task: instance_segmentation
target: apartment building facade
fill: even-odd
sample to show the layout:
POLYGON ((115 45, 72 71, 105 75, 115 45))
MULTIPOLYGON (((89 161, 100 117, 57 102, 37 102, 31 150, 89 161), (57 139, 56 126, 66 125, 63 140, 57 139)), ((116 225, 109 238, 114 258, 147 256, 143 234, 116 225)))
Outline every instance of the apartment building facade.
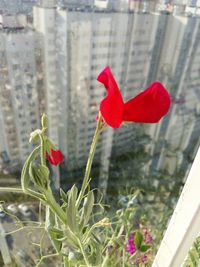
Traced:
MULTIPOLYGON (((38 128, 39 122, 37 85, 36 72, 36 66, 35 57, 33 52, 35 48, 35 37, 33 31, 26 29, 22 26, 12 24, 12 27, 3 24, 2 28, 0 30, 1 45, 0 48, 1 57, 0 76, 0 96, 1 104, 0 106, 1 112, 2 129, 1 134, 3 138, 1 140, 1 153, 2 155, 1 160, 2 164, 10 162, 20 166, 32 149, 28 142, 29 138, 29 134, 33 129, 38 128)), ((12 20, 11 16, 8 17, 12 20)))

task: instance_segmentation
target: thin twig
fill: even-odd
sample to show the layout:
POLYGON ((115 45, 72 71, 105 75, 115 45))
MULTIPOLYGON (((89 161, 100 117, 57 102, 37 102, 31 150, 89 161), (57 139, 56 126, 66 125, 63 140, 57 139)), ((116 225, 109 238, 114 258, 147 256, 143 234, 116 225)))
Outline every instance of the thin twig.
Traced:
POLYGON ((36 265, 35 267, 39 267, 39 266, 42 262, 43 260, 53 257, 61 256, 57 253, 55 253, 53 254, 45 255, 41 257, 39 261, 36 265))
POLYGON ((33 229, 44 229, 44 227, 40 227, 36 226, 38 227, 34 226, 24 226, 22 227, 17 229, 9 232, 7 232, 3 235, 6 235, 4 236, 14 234, 20 231, 26 229, 30 229, 28 228, 33 229))

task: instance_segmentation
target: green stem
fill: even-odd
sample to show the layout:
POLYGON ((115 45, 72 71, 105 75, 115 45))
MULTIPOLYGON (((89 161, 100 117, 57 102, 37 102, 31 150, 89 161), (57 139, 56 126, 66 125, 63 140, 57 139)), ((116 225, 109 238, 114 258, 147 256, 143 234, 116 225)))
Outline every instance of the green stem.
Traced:
POLYGON ((28 189, 23 193, 25 193, 33 197, 38 199, 39 200, 44 201, 44 197, 43 194, 40 193, 30 189, 28 189))
POLYGON ((88 260, 83 247, 80 240, 78 238, 79 246, 80 248, 85 262, 86 266, 87 267, 91 267, 91 266, 88 260))
POLYGON ((58 217, 63 223, 65 226, 67 223, 66 215, 65 213, 60 206, 56 201, 50 188, 48 188, 48 189, 44 191, 45 197, 46 197, 46 201, 49 206, 51 209, 58 217))
POLYGON ((46 167, 46 160, 45 149, 45 145, 43 133, 38 136, 40 136, 41 146, 40 155, 41 161, 41 165, 45 165, 46 167))
POLYGON ((101 265, 101 267, 107 267, 107 263, 109 259, 109 255, 107 253, 106 256, 105 256, 103 261, 101 265))
POLYGON ((46 259, 53 257, 58 257, 59 255, 60 254, 57 253, 53 254, 45 255, 40 258, 38 263, 37 263, 35 267, 39 267, 43 260, 44 261, 46 259))
POLYGON ((26 194, 30 196, 38 199, 39 200, 44 201, 43 195, 30 189, 26 189, 24 192, 24 190, 20 188, 8 187, 0 187, 0 192, 8 192, 15 193, 26 194))
POLYGON ((68 265, 68 260, 66 256, 63 256, 63 261, 64 267, 70 267, 69 263, 68 265))
POLYGON ((125 267, 125 249, 123 249, 123 267, 125 267))
POLYGON ((20 193, 24 193, 24 191, 20 188, 5 187, 0 187, 0 192, 5 192, 20 193))
MULTIPOLYGON (((44 203, 48 203, 51 209, 65 225, 67 224, 66 215, 65 213, 60 206, 56 201, 54 197, 50 188, 43 193, 45 193, 46 201, 45 200, 38 197, 40 201, 41 199, 44 203)), ((4 187, 0 187, 0 192, 8 192, 21 193, 25 193, 29 195, 37 198, 37 196, 36 196, 30 192, 28 191, 31 189, 26 190, 25 192, 20 188, 14 188, 4 187)), ((38 193, 40 195, 43 197, 42 195, 38 193)), ((35 191, 32 192, 36 193, 35 191)))
POLYGON ((79 206, 83 197, 89 181, 92 164, 94 157, 95 152, 97 144, 102 128, 102 117, 103 116, 99 115, 98 123, 97 124, 93 139, 90 149, 89 155, 86 167, 85 174, 81 189, 76 203, 77 207, 79 206))

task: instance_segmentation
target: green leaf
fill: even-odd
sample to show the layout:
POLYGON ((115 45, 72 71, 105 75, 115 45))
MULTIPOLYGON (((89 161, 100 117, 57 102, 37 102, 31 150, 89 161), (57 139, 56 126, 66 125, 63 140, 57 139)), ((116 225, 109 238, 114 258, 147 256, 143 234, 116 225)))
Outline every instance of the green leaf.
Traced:
POLYGON ((88 222, 90 218, 90 216, 92 212, 94 204, 94 195, 93 191, 89 191, 89 192, 87 196, 84 200, 83 209, 82 208, 81 223, 84 227, 88 222))
POLYGON ((96 266, 100 266, 102 259, 102 248, 99 244, 99 243, 94 242, 93 244, 93 248, 94 246, 96 251, 95 252, 95 256, 94 261, 95 259, 95 264, 96 266))
POLYGON ((29 168, 29 174, 31 179, 35 186, 40 187, 38 188, 42 188, 42 185, 40 177, 39 177, 37 172, 37 168, 33 162, 31 162, 29 168))
POLYGON ((59 229, 55 227, 56 218, 54 213, 52 211, 47 205, 46 208, 46 212, 45 227, 49 235, 49 237, 53 246, 58 253, 61 251, 62 243, 59 239, 63 238, 64 235, 62 230, 59 229))
POLYGON ((142 245, 140 248, 141 253, 142 252, 145 252, 151 248, 151 246, 149 245, 142 245))
POLYGON ((68 224, 69 228, 73 231, 76 231, 77 226, 76 219, 76 202, 78 191, 77 187, 74 184, 73 187, 68 192, 68 205, 66 209, 67 219, 68 224))
POLYGON ((70 249, 74 249, 75 250, 79 249, 79 244, 77 239, 75 235, 71 230, 69 227, 66 227, 64 230, 64 237, 58 240, 60 241, 64 244, 65 242, 66 244, 70 249))
POLYGON ((21 184, 23 191, 26 191, 28 188, 30 181, 29 169, 31 162, 35 160, 36 156, 40 153, 40 146, 39 146, 35 148, 29 156, 26 161, 23 167, 21 175, 21 184))
POLYGON ((62 243, 59 239, 63 237, 63 232, 61 230, 54 228, 48 228, 48 232, 50 240, 51 240, 52 244, 57 252, 59 253, 61 251, 62 243))
POLYGON ((44 165, 39 165, 38 168, 39 176, 41 177, 42 183, 44 188, 47 189, 49 185, 50 181, 49 183, 49 175, 50 173, 48 167, 44 165))
POLYGON ((138 231, 136 231, 134 237, 134 242, 136 246, 137 249, 140 249, 143 239, 143 238, 142 234, 138 231))
POLYGON ((49 170, 47 166, 43 165, 39 165, 39 167, 38 168, 40 173, 41 173, 43 179, 44 177, 47 181, 49 178, 49 170))
POLYGON ((48 229, 55 226, 55 215, 52 211, 49 206, 46 206, 46 213, 45 224, 45 228, 48 229))
POLYGON ((44 165, 36 165, 32 162, 31 161, 29 168, 29 174, 31 178, 34 183, 40 190, 47 189, 49 184, 49 169, 44 165))
POLYGON ((68 196, 67 195, 61 187, 60 189, 60 193, 61 199, 64 201, 62 202, 68 203, 68 196))
POLYGON ((197 264, 196 258, 195 254, 191 251, 190 250, 189 255, 190 259, 192 264, 192 266, 196 266, 197 264))

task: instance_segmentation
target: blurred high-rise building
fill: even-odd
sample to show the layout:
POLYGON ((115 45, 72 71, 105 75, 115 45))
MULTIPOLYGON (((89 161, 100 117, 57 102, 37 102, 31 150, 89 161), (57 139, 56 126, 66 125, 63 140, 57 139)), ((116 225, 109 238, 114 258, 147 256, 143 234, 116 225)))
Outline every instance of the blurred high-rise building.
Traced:
POLYGON ((33 31, 24 27, 25 20, 24 16, 2 16, 1 18, 2 24, 0 31, 0 52, 1 56, 0 75, 0 109, 2 128, 0 143, 1 159, 2 164, 11 162, 11 165, 16 164, 21 164, 26 158, 31 150, 31 146, 27 143, 30 131, 38 127, 39 123, 37 86, 36 73, 36 65, 34 52, 35 46, 35 36, 33 31))
MULTIPOLYGON (((99 73, 105 66, 110 65, 120 81, 120 79, 125 61, 126 50, 126 40, 128 32, 128 14, 80 12, 81 11, 70 11, 64 8, 56 9, 52 5, 47 8, 40 4, 34 8, 34 26, 42 41, 42 46, 44 61, 44 70, 46 111, 50 121, 49 129, 49 133, 54 142, 61 147, 66 158, 67 167, 72 168, 78 165, 81 166, 86 162, 96 122, 95 118, 98 114, 98 109, 100 101, 105 95, 105 89, 95 80, 99 73), (123 36, 124 42, 120 41, 123 36), (52 62, 49 64, 50 58, 52 62)), ((103 161, 109 157, 111 148, 113 131, 111 129, 103 134, 102 142, 98 144, 97 151, 97 159, 101 157, 103 161)))
MULTIPOLYGON (((195 126, 199 129, 196 124, 197 120, 196 115, 196 110, 198 105, 199 93, 200 91, 199 86, 198 71, 200 66, 198 63, 198 45, 200 25, 198 19, 185 16, 169 16, 165 28, 165 37, 160 41, 161 49, 160 53, 157 53, 158 60, 158 64, 155 64, 151 72, 150 79, 157 79, 163 82, 170 91, 172 99, 172 102, 170 114, 157 125, 151 127, 151 135, 154 141, 154 145, 152 146, 153 152, 152 169, 158 169, 164 166, 168 166, 168 170, 173 173, 176 168, 182 164, 183 156, 186 152, 186 148, 191 144, 194 138, 195 126), (166 140, 171 148, 164 149, 163 143, 158 141, 161 139, 166 140), (176 159, 177 156, 175 152, 178 148, 180 157, 176 159), (173 26, 173 36, 172 33, 172 24, 173 26)), ((198 135, 195 133, 196 143, 198 143, 198 135)))
MULTIPOLYGON (((49 128, 49 132, 50 136, 57 145, 61 147, 66 158, 67 168, 71 168, 79 166, 83 166, 86 162, 96 123, 95 118, 98 114, 99 103, 105 95, 105 89, 95 79, 105 66, 109 64, 121 89, 123 95, 126 100, 137 94, 141 89, 146 87, 148 79, 148 75, 151 68, 151 62, 160 20, 159 14, 148 14, 144 16, 142 13, 130 14, 126 12, 89 12, 86 10, 72 10, 67 8, 67 5, 56 9, 54 1, 50 2, 40 1, 40 4, 34 7, 34 27, 41 41, 44 65, 43 71, 45 84, 45 104, 50 123, 49 128)), ((109 163, 113 148, 118 154, 127 151, 134 137, 131 133, 130 129, 124 128, 114 131, 110 128, 102 134, 102 138, 97 147, 97 152, 96 159, 101 164, 100 173, 101 177, 105 177, 102 181, 102 187, 106 187, 106 173, 108 173, 109 163)))

